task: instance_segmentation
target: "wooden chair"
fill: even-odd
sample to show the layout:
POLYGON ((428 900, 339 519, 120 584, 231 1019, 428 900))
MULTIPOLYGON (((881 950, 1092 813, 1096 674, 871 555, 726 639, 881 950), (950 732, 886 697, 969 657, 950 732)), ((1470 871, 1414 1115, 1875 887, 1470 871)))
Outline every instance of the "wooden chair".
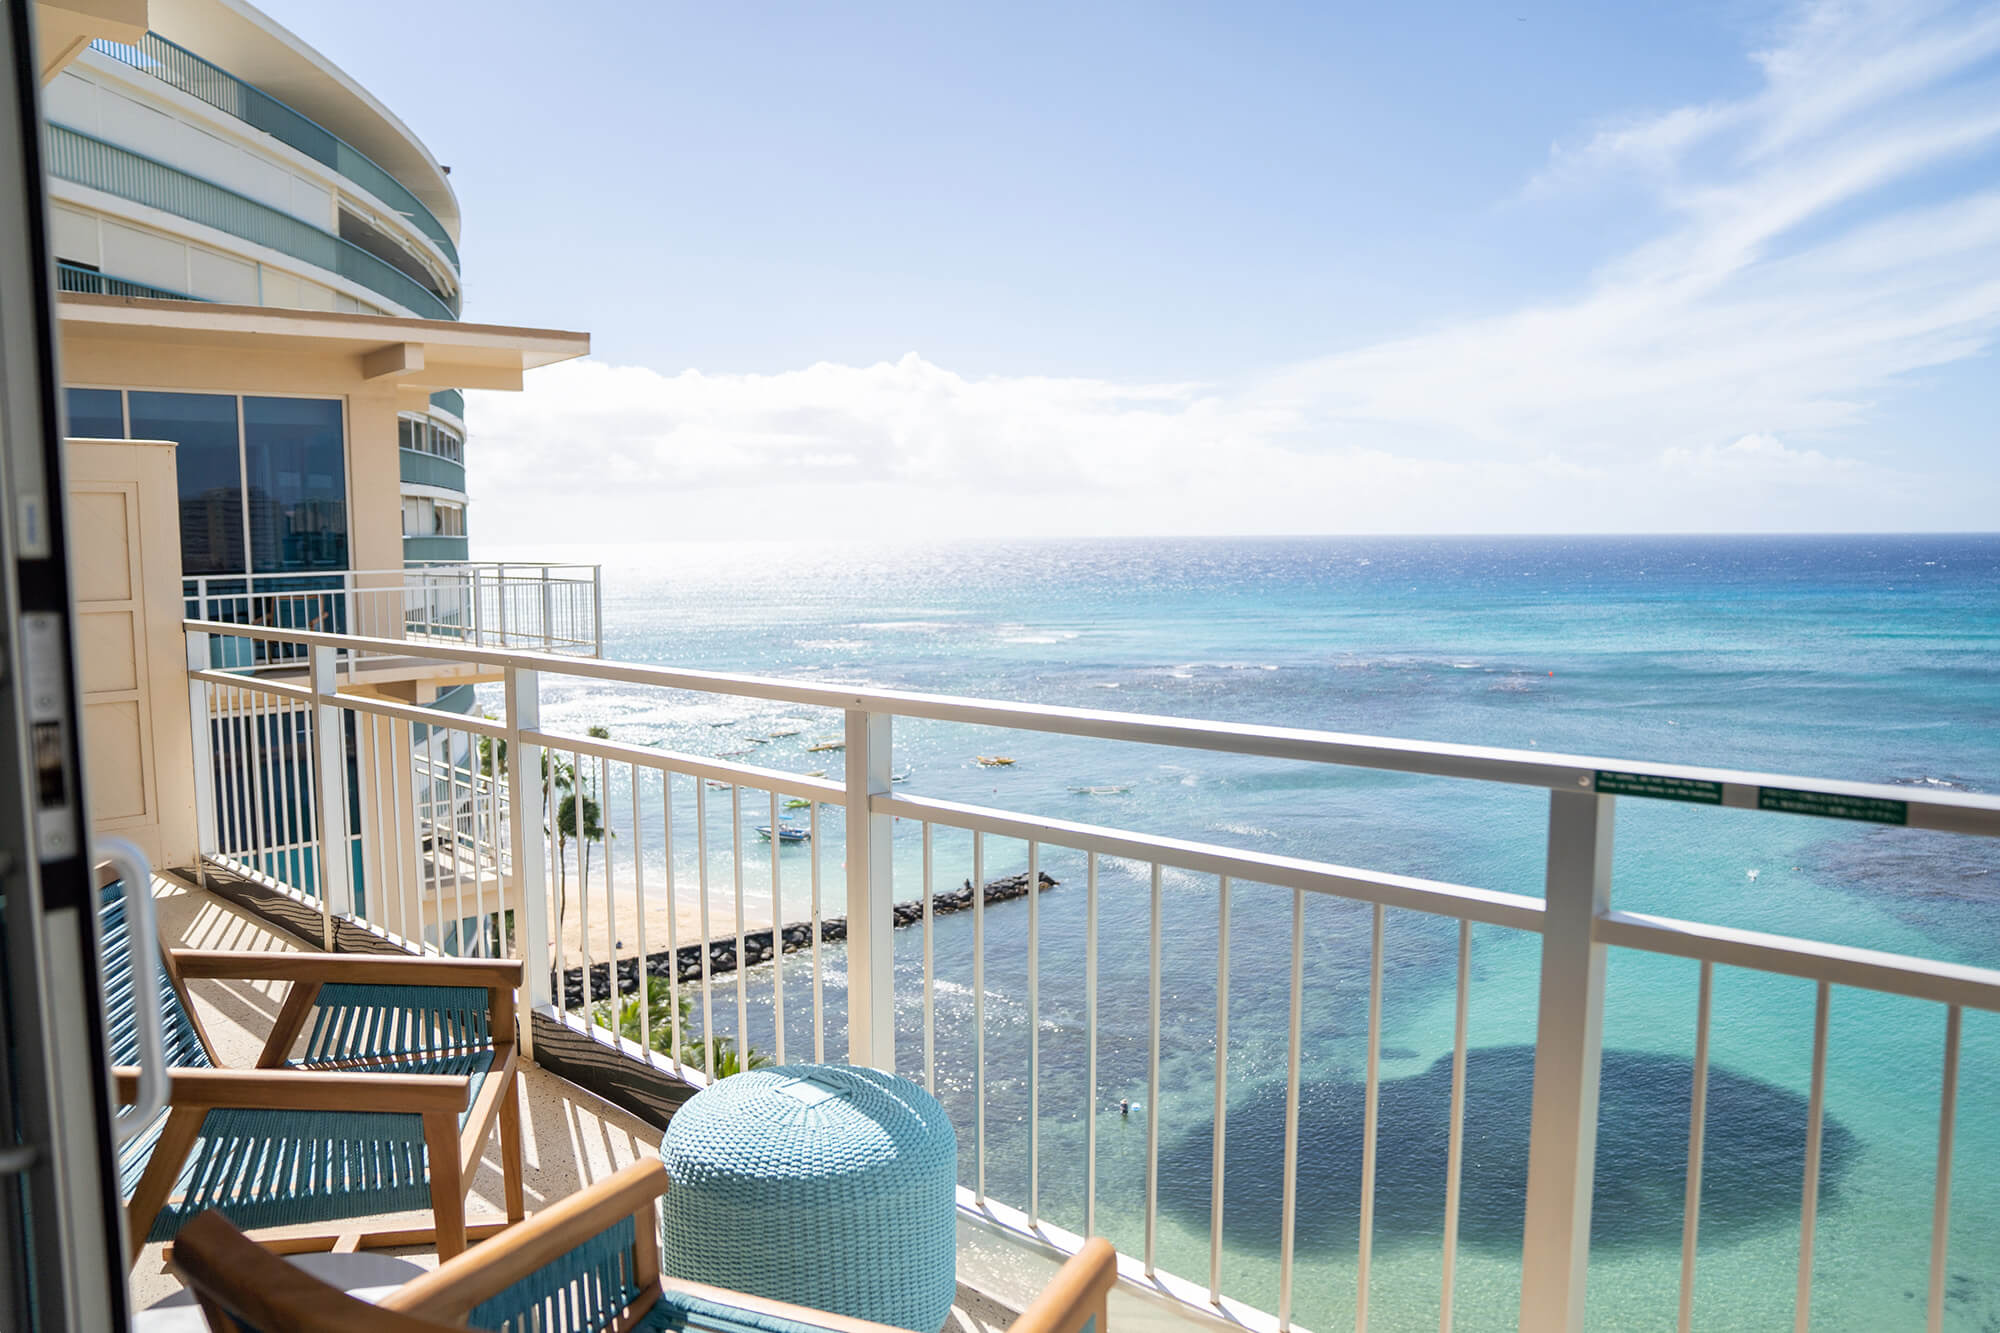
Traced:
MULTIPOLYGON (((714 1333, 908 1333, 890 1327, 665 1277, 659 1271, 657 1199, 669 1187, 665 1167, 655 1160, 633 1165, 401 1287, 374 1305, 355 1299, 262 1250, 215 1212, 196 1217, 182 1231, 175 1260, 216 1333, 427 1333, 469 1329, 506 1333, 642 1333, 647 1330, 708 1330, 714 1333)), ((1071 1259, 1014 1326, 1014 1333, 1105 1333, 1107 1294, 1116 1279, 1116 1252, 1100 1237, 1071 1259)))
MULTIPOLYGON (((525 1216, 514 1001, 523 970, 515 961, 160 949, 161 1005, 170 1071, 167 1110, 120 1153, 133 1262, 147 1241, 172 1239, 189 1217, 220 1207, 278 1252, 433 1243, 446 1258, 525 1216), (254 1070, 221 1069, 185 991, 188 980, 265 980, 291 983, 254 1070), (501 1143, 506 1217, 467 1222, 464 1202, 481 1155, 496 1126, 501 1143), (358 1219, 427 1210, 433 1226, 362 1225, 358 1219), (306 1046, 297 1061, 291 1055, 303 1033, 306 1046)), ((101 893, 100 922, 108 1024, 120 1098, 128 1105, 136 1096, 137 1028, 132 953, 120 895, 114 887, 101 893)))

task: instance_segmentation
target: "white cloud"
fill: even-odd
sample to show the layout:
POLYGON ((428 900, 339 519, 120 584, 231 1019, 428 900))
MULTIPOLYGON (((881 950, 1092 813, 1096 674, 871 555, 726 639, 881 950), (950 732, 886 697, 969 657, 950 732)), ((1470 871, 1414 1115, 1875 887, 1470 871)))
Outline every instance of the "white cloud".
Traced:
POLYGON ((871 366, 820 365, 772 375, 714 375, 587 363, 536 372, 525 395, 481 395, 475 412, 480 541, 522 547, 552 520, 563 531, 719 537, 770 527, 779 535, 1142 532, 1551 530, 1987 526, 2000 488, 1989 475, 1948 481, 1899 470, 1875 423, 1876 404, 1911 374, 1987 352, 2000 326, 2000 192, 1894 189, 2000 146, 2000 9, 1828 2, 1803 7, 1757 61, 1764 82, 1745 98, 1677 108, 1596 131, 1576 149, 1558 148, 1530 191, 1547 199, 1614 179, 1650 190, 1663 224, 1653 240, 1602 260, 1586 291, 1572 300, 1457 321, 1227 384, 1123 384, 1076 378, 968 378, 913 355, 871 366))

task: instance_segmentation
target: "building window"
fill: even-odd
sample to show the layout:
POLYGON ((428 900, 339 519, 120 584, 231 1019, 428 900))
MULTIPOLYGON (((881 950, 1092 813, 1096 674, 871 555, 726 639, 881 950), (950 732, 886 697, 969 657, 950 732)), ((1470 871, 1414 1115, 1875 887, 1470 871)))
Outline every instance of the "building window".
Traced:
POLYGON ((403 415, 399 420, 399 443, 402 448, 443 458, 458 464, 463 465, 463 438, 456 432, 427 418, 403 415))
POLYGON ((404 496, 403 501, 404 537, 428 537, 435 536, 462 537, 466 535, 465 505, 424 496, 404 496))
POLYGON ((119 415, 112 400, 124 398, 121 429, 97 438, 159 439, 175 442, 184 575, 336 571, 348 568, 344 412, 341 400, 105 390, 69 390, 73 431, 79 422, 102 431, 119 415))
POLYGON ((346 569, 348 562, 342 405, 338 400, 262 397, 243 398, 245 476, 255 572, 346 569))
POLYGON ((131 438, 174 441, 180 507, 183 575, 234 574, 246 572, 240 434, 235 396, 133 391, 129 396, 131 438))
POLYGON ((70 388, 65 391, 66 434, 72 438, 125 439, 122 396, 119 390, 70 388))

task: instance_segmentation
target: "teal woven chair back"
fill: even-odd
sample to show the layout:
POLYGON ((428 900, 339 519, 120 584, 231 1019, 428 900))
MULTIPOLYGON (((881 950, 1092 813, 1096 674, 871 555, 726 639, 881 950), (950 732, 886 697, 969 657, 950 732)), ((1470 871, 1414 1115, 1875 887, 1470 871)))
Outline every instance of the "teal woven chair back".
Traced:
POLYGON ((168 978, 156 941, 138 941, 136 953, 126 917, 122 886, 114 883, 100 897, 100 967, 103 977, 109 1043, 114 1065, 136 1065, 139 1060, 134 980, 136 966, 150 966, 158 971, 161 1014, 167 1062, 173 1068, 204 1068, 212 1065, 194 1023, 168 978))
POLYGON ((358 1059, 426 1060, 492 1048, 488 990, 483 987, 422 986, 331 983, 320 988, 303 1063, 319 1064, 358 1059))
POLYGON ((628 1216, 471 1310, 467 1328, 497 1333, 598 1333, 611 1327, 619 1314, 640 1292, 633 1268, 634 1220, 628 1216))

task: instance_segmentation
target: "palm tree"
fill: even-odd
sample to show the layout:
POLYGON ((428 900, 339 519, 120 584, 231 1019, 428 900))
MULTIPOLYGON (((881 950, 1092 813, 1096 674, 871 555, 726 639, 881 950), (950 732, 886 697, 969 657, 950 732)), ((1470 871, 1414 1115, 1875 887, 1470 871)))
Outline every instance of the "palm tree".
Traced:
MULTIPOLYGON (((607 859, 610 834, 603 824, 601 804, 588 767, 578 763, 572 770, 569 783, 557 782, 568 793, 559 804, 557 818, 559 845, 564 848, 569 840, 578 841, 580 848, 580 893, 587 894, 591 843, 605 842, 607 859)), ((610 739, 609 727, 595 723, 586 732, 592 739, 610 739)), ((559 883, 558 932, 562 929, 565 895, 559 883)))
MULTIPOLYGON (((557 842, 558 900, 557 935, 561 935, 566 908, 567 845, 576 838, 576 766, 545 748, 541 753, 541 766, 543 782, 565 796, 559 804, 554 830, 557 842)), ((478 761, 481 772, 496 779, 509 774, 508 746, 504 738, 480 737, 478 761)), ((594 800, 584 806, 584 827, 589 836, 601 839, 604 835, 601 823, 601 810, 594 800)), ((593 725, 588 733, 597 738, 608 738, 608 729, 593 725)), ((546 823, 541 831, 543 838, 549 836, 550 828, 546 823)))
MULTIPOLYGON (((579 841, 581 852, 581 892, 587 893, 590 842, 606 838, 600 803, 587 793, 572 792, 563 798, 558 808, 557 823, 559 846, 565 848, 570 841, 579 841)), ((566 914, 566 872, 563 853, 559 850, 559 884, 557 930, 562 930, 566 914)))
MULTIPOLYGON (((746 1059, 739 1059, 735 1041, 722 1035, 707 1039, 691 1036, 694 1027, 693 996, 681 994, 678 1007, 683 1040, 678 1057, 681 1062, 720 1079, 743 1070, 770 1066, 770 1058, 750 1047, 746 1059)), ((664 977, 647 977, 647 1004, 661 1015, 654 1017, 650 1044, 645 1041, 641 1032, 641 1005, 636 995, 618 1002, 617 1029, 625 1038, 671 1055, 673 1026, 664 1020, 664 1012, 672 1002, 670 989, 664 977)), ((596 1003, 592 1013, 598 1026, 612 1028, 610 1000, 596 1003)))

